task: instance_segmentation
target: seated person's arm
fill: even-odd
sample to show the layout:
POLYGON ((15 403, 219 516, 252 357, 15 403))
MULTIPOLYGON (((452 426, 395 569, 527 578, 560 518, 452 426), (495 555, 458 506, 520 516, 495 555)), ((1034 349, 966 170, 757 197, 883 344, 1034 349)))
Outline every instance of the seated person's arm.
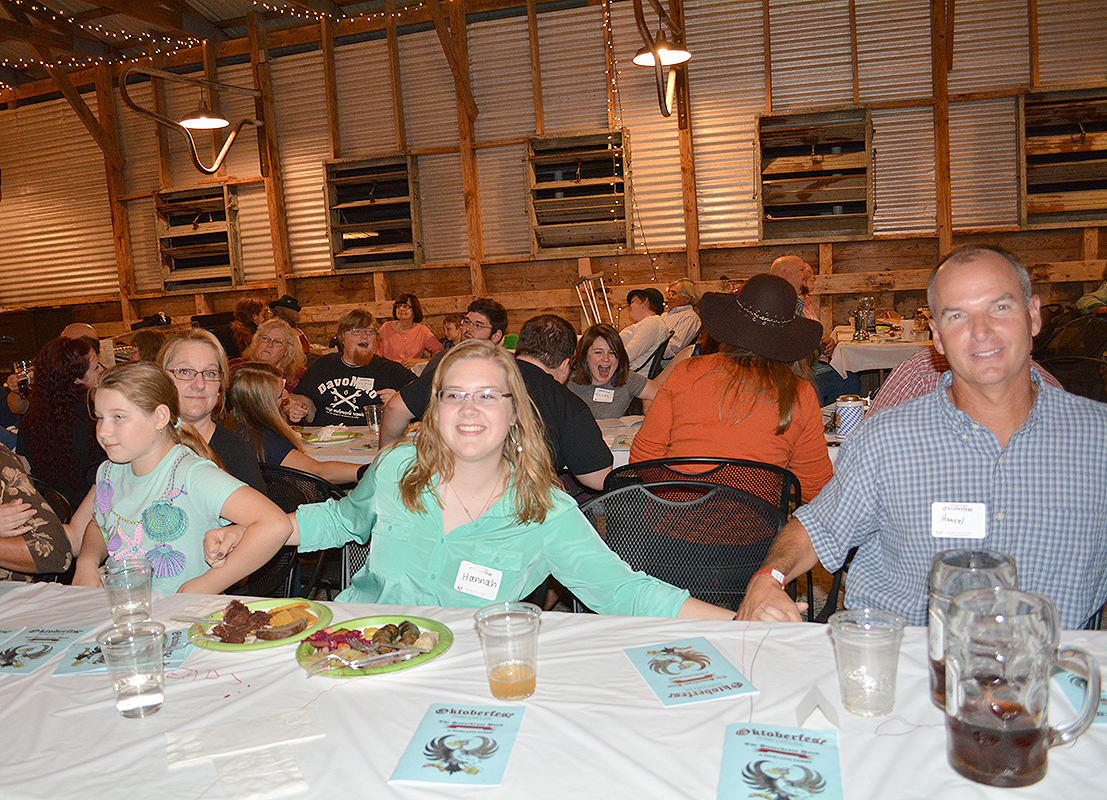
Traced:
POLYGON ((602 491, 606 476, 612 471, 612 466, 607 467, 590 473, 579 475, 574 475, 577 481, 585 487, 599 491, 602 491))
POLYGON ((316 475, 330 482, 338 485, 356 483, 358 479, 358 471, 362 465, 338 461, 318 461, 300 450, 292 449, 281 462, 281 466, 296 469, 316 475))
POLYGON ((380 448, 383 449, 399 440, 403 437, 409 423, 413 420, 414 416, 404 401, 401 393, 397 392, 385 403, 380 429, 380 448))
POLYGON ((0 567, 22 573, 35 574, 64 572, 70 565, 73 552, 64 527, 51 507, 33 486, 29 478, 9 465, 16 462, 14 455, 6 451, 2 497, 12 498, 0 505, 0 567))
POLYGON ((288 541, 293 530, 293 526, 289 516, 264 495, 247 486, 242 486, 234 491, 223 504, 220 514, 223 518, 244 527, 244 534, 241 546, 226 554, 225 565, 219 570, 209 570, 202 575, 184 583, 178 591, 183 592, 217 594, 246 577, 263 565, 288 541))
POLYGON ((73 585, 80 586, 103 587, 97 570, 107 557, 107 547, 99 527, 94 520, 90 520, 84 533, 73 580, 73 585))
POLYGON ((64 528, 74 554, 79 554, 81 550, 84 536, 89 524, 93 519, 93 510, 95 486, 87 494, 72 516, 69 523, 65 524, 64 528))
POLYGON ((648 380, 645 386, 639 395, 643 408, 643 414, 647 414, 651 405, 657 394, 662 382, 657 379, 652 380, 648 380))
MULTIPOLYGON (((778 621, 802 621, 801 612, 806 609, 806 603, 797 603, 791 599, 778 581, 771 574, 756 574, 749 581, 746 594, 736 616, 739 620, 778 621)), ((761 568, 779 570, 784 576, 785 584, 811 569, 819 562, 807 531, 797 519, 792 518, 777 535, 761 568)))
POLYGON ((29 406, 29 400, 21 396, 18 392, 18 378, 14 373, 7 378, 5 385, 8 390, 7 401, 8 408, 13 414, 20 415, 24 414, 27 410, 29 406))
POLYGON ((309 398, 303 395, 297 394, 290 395, 289 418, 295 415, 300 417, 299 421, 310 425, 316 416, 316 407, 313 401, 309 398))

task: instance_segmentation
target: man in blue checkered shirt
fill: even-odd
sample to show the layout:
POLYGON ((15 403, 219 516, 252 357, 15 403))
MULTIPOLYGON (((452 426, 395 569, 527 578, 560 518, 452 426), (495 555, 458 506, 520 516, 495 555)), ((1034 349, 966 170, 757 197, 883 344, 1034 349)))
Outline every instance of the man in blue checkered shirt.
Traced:
POLYGON ((928 573, 933 553, 950 548, 992 549, 1008 553, 1016 559, 1020 589, 1045 594, 1057 604, 1065 628, 1080 627, 1107 600, 1107 406, 1048 386, 1030 366, 1031 341, 1041 324, 1039 297, 1032 296, 1029 275, 1013 256, 997 248, 972 246, 955 251, 932 273, 928 289, 934 345, 950 364, 937 391, 869 418, 842 446, 834 477, 811 503, 799 509, 775 540, 761 570, 751 579, 738 618, 797 622, 805 605, 792 602, 781 586, 821 562, 828 571, 839 568, 851 548, 859 547, 849 571, 846 601, 848 607, 874 606, 902 614, 912 626, 927 624, 928 573))

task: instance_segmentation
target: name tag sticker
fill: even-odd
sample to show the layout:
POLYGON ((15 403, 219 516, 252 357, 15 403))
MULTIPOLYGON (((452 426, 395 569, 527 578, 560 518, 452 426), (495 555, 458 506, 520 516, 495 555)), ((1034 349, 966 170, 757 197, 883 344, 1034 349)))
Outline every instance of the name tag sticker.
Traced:
POLYGON ((494 600, 497 596, 503 572, 467 561, 461 561, 454 586, 454 590, 488 600, 494 600))
POLYGON ((375 379, 371 377, 356 377, 353 381, 353 385, 362 392, 369 393, 373 391, 375 382, 375 379))
POLYGON ((593 401, 596 402, 610 403, 614 401, 615 395, 613 389, 597 388, 594 391, 593 401))
POLYGON ((931 508, 931 536, 937 538, 976 539, 984 539, 986 535, 986 505, 982 503, 955 503, 933 502, 931 508))

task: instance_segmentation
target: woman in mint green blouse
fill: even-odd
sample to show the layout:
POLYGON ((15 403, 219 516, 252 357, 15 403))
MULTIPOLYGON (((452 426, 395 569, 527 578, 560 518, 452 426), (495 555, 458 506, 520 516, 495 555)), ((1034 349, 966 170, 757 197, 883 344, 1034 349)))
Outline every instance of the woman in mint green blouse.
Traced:
MULTIPOLYGON (((382 453, 354 490, 344 498, 300 507, 292 516, 294 530, 289 542, 307 551, 338 547, 350 541, 371 542, 369 561, 338 599, 342 601, 472 608, 527 596, 551 573, 591 608, 601 613, 730 619, 734 613, 689 597, 689 593, 632 569, 608 548, 555 479, 540 422, 531 405, 513 357, 490 342, 472 340, 451 348, 436 370, 431 399, 417 443, 402 443, 382 453)), ((241 530, 224 528, 208 534, 208 559, 216 564, 241 539, 241 530)))

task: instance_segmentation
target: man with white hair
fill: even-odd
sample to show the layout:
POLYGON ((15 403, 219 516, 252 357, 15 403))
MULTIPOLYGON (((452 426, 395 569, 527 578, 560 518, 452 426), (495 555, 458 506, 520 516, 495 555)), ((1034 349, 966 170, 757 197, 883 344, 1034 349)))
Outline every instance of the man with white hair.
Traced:
POLYGON ((664 295, 666 310, 661 316, 662 321, 673 334, 668 343, 662 363, 667 365, 674 356, 694 341, 701 327, 701 322, 696 310, 701 294, 693 281, 686 278, 675 281, 668 286, 664 295))

